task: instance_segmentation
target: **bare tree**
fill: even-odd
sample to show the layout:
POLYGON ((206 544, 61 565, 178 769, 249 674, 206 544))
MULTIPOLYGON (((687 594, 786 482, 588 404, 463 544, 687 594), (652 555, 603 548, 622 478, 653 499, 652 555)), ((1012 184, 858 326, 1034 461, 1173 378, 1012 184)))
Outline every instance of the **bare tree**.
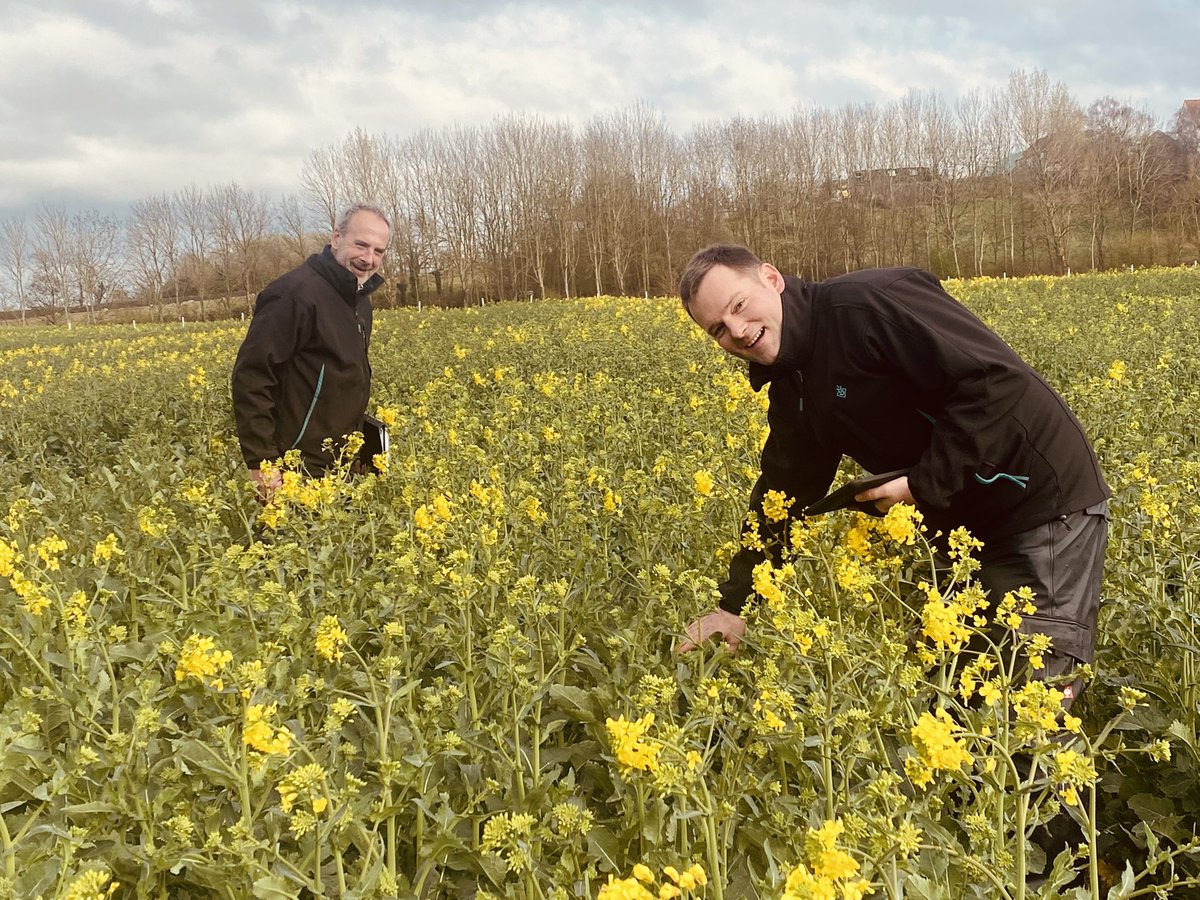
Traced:
POLYGON ((94 209, 72 216, 71 227, 73 242, 72 265, 75 284, 80 305, 86 309, 90 321, 95 321, 95 310, 113 294, 124 274, 125 262, 123 251, 123 227, 117 219, 102 214, 94 209))
POLYGON ((60 303, 65 322, 70 322, 70 309, 72 262, 74 255, 74 244, 70 219, 64 207, 44 203, 39 209, 36 218, 36 233, 34 247, 34 258, 38 283, 46 295, 47 305, 52 309, 60 303))
POLYGON ((340 153, 336 145, 312 151, 303 166, 300 177, 305 196, 312 208, 326 220, 330 233, 336 225, 337 219, 344 204, 344 194, 340 171, 340 153))
POLYGON ((431 192, 432 205, 439 232, 446 244, 447 260, 458 277, 465 306, 474 288, 473 273, 479 254, 479 156, 480 134, 477 128, 456 127, 444 133, 434 146, 431 192))
POLYGON ((315 242, 311 227, 311 217, 298 194, 289 193, 281 197, 275 207, 276 220, 282 229, 289 255, 289 260, 293 266, 303 263, 311 253, 315 242))
POLYGON ((180 280, 178 276, 178 267, 181 254, 181 231, 177 208, 169 196, 162 194, 139 200, 132 206, 132 219, 128 228, 127 243, 134 282, 140 293, 156 306, 160 321, 164 319, 164 292, 168 281, 174 280, 176 311, 180 313, 180 280))
POLYGON ((235 181, 211 190, 208 196, 207 212, 226 289, 226 304, 228 309, 235 295, 234 284, 240 282, 242 300, 248 307, 254 292, 253 285, 266 279, 256 268, 270 221, 270 207, 264 195, 243 189, 235 181))
POLYGON ((30 260, 31 246, 26 222, 23 217, 15 217, 4 220, 0 227, 0 261, 12 284, 15 292, 22 323, 26 322, 27 290, 26 282, 30 260))
POLYGON ((186 271, 199 302, 201 320, 207 318, 206 302, 208 297, 208 284, 210 268, 209 256, 213 243, 208 194, 193 184, 176 193, 172 199, 181 230, 181 245, 184 256, 176 280, 182 280, 186 271))
POLYGON ((1084 117, 1082 111, 1062 83, 1051 84, 1044 71, 1036 70, 1031 73, 1020 71, 1010 76, 1009 91, 1016 131, 1026 149, 1021 158, 1021 163, 1040 212, 1046 241, 1055 271, 1062 273, 1070 268, 1070 242, 1073 220, 1079 209, 1083 177, 1084 133, 1084 117))

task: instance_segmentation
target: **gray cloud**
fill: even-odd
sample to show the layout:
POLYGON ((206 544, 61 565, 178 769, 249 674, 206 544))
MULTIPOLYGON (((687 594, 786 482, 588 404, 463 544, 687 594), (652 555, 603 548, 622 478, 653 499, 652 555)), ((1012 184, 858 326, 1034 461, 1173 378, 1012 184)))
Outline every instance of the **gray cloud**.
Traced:
POLYGON ((676 130, 734 115, 787 114, 792 108, 891 101, 910 89, 937 90, 950 100, 974 88, 1002 88, 1013 70, 1039 68, 1067 86, 1084 107, 1105 94, 1131 101, 1167 121, 1185 97, 1200 96, 1193 56, 1200 30, 1182 0, 1150 0, 1134 9, 1117 0, 1033 0, 965 5, 959 0, 759 0, 747 3, 554 0, 408 0, 399 4, 360 0, 329 6, 306 0, 138 0, 21 2, 0 9, 0 216, 50 200, 78 208, 116 204, 184 185, 231 182, 271 192, 295 190, 304 157, 356 128, 403 136, 425 127, 481 123, 517 109, 583 124, 593 116, 642 100, 659 109, 676 130))

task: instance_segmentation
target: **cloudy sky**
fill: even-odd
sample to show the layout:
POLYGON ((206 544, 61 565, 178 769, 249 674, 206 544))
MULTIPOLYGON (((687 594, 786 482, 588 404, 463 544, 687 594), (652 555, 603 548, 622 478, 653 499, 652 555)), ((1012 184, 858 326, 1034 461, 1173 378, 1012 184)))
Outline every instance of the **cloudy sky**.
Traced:
POLYGON ((26 214, 44 203, 110 211, 153 193, 230 182, 275 194, 296 190, 302 163, 311 151, 340 140, 353 128, 399 136, 451 124, 481 124, 516 109, 583 124, 592 116, 642 100, 661 110, 678 134, 703 120, 872 101, 883 104, 913 88, 939 90, 949 101, 974 88, 1002 87, 1015 69, 1043 69, 1053 81, 1063 81, 1082 105, 1109 94, 1169 121, 1185 97, 1200 97, 1198 0, 992 0, 746 0, 607 0, 418 0, 319 2, 296 0, 5 0, 0 5, 0 217, 26 214))

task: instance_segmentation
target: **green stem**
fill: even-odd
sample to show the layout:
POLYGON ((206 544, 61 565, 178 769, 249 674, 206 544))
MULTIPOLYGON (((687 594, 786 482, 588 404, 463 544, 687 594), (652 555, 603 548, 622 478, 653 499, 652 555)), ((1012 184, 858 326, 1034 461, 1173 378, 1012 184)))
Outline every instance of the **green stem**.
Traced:
POLYGON ((832 764, 833 740, 832 728, 833 714, 833 683, 832 656, 826 653, 826 673, 827 677, 826 694, 826 713, 823 719, 823 736, 821 752, 822 756, 822 775, 824 780, 825 796, 825 817, 827 821, 833 820, 835 808, 833 789, 833 768, 832 764))
POLYGON ((1097 842, 1096 827, 1097 816, 1096 801, 1096 788, 1094 782, 1089 787, 1088 842, 1088 861, 1089 883, 1092 897, 1100 898, 1099 885, 1098 857, 1096 846, 1097 842))
POLYGON ((14 849, 8 829, 5 821, 3 815, 0 815, 0 846, 3 850, 4 856, 4 869, 6 877, 11 881, 15 880, 16 876, 16 866, 14 849))

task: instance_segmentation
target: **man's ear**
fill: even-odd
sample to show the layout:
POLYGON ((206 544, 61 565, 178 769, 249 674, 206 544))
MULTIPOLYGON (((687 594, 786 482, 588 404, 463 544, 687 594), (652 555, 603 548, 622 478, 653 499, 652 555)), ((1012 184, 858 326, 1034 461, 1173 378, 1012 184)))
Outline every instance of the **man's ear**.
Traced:
POLYGON ((785 282, 784 277, 777 268, 768 263, 762 263, 760 269, 760 274, 764 281, 774 289, 778 293, 782 294, 785 288, 785 282))

